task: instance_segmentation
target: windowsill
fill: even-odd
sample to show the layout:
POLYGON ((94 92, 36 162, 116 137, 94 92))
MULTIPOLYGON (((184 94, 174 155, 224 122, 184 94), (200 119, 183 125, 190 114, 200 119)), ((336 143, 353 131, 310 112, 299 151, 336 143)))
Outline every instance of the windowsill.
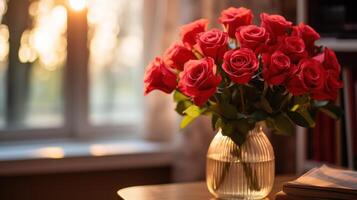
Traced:
POLYGON ((106 139, 98 139, 90 141, 60 140, 54 140, 43 142, 9 142, 0 144, 0 176, 44 173, 84 171, 93 170, 103 170, 137 168, 161 166, 171 165, 173 160, 172 154, 176 145, 171 142, 152 142, 137 138, 125 139, 117 139, 110 138, 106 139))

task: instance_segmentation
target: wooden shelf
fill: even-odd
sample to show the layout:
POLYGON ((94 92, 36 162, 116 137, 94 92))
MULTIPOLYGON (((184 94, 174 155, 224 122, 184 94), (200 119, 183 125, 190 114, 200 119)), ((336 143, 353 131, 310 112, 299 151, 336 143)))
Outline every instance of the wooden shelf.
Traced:
POLYGON ((336 51, 345 52, 357 52, 357 39, 347 39, 329 38, 322 38, 316 42, 318 46, 319 45, 322 45, 330 48, 336 51))

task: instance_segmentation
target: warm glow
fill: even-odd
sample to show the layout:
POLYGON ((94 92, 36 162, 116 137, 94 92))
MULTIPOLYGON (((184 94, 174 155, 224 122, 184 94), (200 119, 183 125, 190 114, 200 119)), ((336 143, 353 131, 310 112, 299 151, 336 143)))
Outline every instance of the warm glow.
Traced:
POLYGON ((108 153, 105 147, 101 145, 97 144, 92 145, 90 147, 90 151, 91 155, 96 156, 103 156, 108 154, 108 153))
POLYGON ((21 43, 18 55, 20 61, 24 63, 30 63, 34 62, 38 59, 42 67, 49 71, 53 71, 54 70, 63 63, 66 57, 66 47, 67 43, 65 38, 67 18, 67 12, 64 6, 55 4, 54 0, 39 0, 41 1, 34 2, 30 5, 29 12, 34 23, 32 28, 24 31, 21 38, 21 43))
POLYGON ((136 145, 130 144, 94 144, 90 146, 89 150, 91 155, 96 156, 101 156, 112 155, 120 153, 130 153, 134 152, 138 148, 136 145))
POLYGON ((36 156, 43 158, 51 158, 56 159, 63 158, 65 154, 63 148, 59 147, 45 147, 37 150, 35 154, 36 154, 36 156))
MULTIPOLYGON (((7 58, 9 51, 9 33, 7 25, 1 24, 3 17, 6 12, 7 8, 7 4, 6 0, 0 0, 0 62, 1 62, 5 61, 7 58)), ((1 63, 0 63, 0 67, 1 67, 1 63)))
POLYGON ((5 61, 8 55, 9 51, 9 33, 8 29, 6 25, 0 24, 0 62, 5 61))
POLYGON ((138 22, 131 18, 125 19, 130 21, 130 26, 127 25, 122 27, 121 26, 125 24, 121 19, 125 16, 129 8, 133 12, 140 12, 142 1, 122 0, 93 0, 88 2, 88 19, 90 34, 90 64, 94 74, 102 73, 100 71, 113 65, 113 70, 121 67, 136 66, 141 64, 133 64, 134 61, 139 61, 141 57, 142 48, 141 27, 138 22))
POLYGON ((87 5, 87 0, 69 0, 69 4, 71 8, 77 11, 83 10, 87 5))

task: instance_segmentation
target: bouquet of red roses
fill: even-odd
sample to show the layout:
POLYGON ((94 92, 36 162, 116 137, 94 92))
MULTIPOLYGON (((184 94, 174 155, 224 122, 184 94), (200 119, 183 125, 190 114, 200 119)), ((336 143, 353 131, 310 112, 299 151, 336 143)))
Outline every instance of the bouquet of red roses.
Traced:
POLYGON ((201 115, 210 115, 212 119, 212 125, 214 129, 221 129, 223 135, 229 136, 236 144, 242 144, 248 131, 252 129, 258 121, 266 121, 268 127, 276 133, 285 134, 293 133, 295 129, 295 124, 306 127, 311 127, 315 125, 314 116, 318 109, 333 117, 338 118, 340 114, 339 108, 332 103, 338 97, 338 92, 342 85, 340 78, 340 66, 334 52, 326 47, 317 46, 314 42, 321 37, 313 28, 303 23, 295 26, 281 15, 270 15, 264 12, 260 16, 260 25, 254 25, 252 11, 244 7, 236 8, 232 7, 222 11, 219 21, 223 27, 223 31, 215 28, 207 30, 208 20, 201 19, 182 26, 180 32, 181 40, 172 44, 166 51, 162 57, 157 57, 149 64, 145 74, 145 94, 157 89, 167 93, 174 93, 174 100, 177 104, 176 111, 183 116, 181 124, 182 128, 201 115))

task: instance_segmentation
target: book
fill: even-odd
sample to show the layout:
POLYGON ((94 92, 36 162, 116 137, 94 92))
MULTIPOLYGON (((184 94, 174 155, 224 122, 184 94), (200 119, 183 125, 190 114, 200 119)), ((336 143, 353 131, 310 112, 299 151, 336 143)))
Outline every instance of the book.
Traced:
POLYGON ((288 182, 283 185, 283 192, 288 196, 298 198, 305 198, 312 199, 316 198, 327 199, 337 199, 348 200, 357 199, 357 172, 350 170, 345 170, 332 168, 325 165, 312 169, 294 181, 288 182))
POLYGON ((336 134, 335 132, 336 128, 336 124, 335 120, 321 112, 317 112, 316 117, 316 125, 312 130, 312 155, 313 160, 321 162, 326 162, 332 164, 336 164, 336 151, 337 153, 336 146, 335 142, 336 140, 336 134))
MULTIPOLYGON (((306 197, 302 196, 289 195, 288 196, 285 192, 282 191, 278 192, 275 196, 275 200, 304 200, 308 199, 306 197)), ((317 198, 311 197, 308 198, 310 200, 326 200, 326 198, 321 198, 315 197, 317 198)))

